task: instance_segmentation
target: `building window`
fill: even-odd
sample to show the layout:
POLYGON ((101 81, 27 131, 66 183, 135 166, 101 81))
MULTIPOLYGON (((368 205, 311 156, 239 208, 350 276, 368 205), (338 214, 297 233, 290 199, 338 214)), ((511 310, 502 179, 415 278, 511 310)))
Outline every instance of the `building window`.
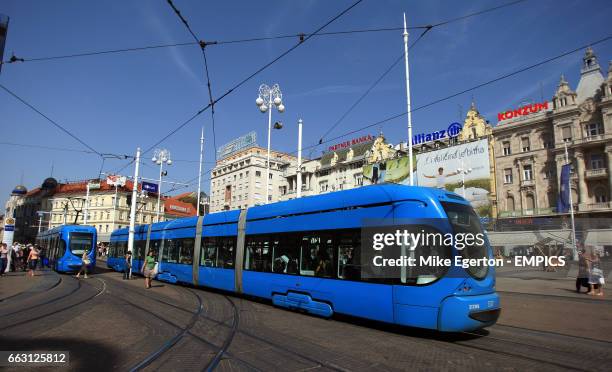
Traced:
POLYGON ((562 128, 562 133, 563 141, 566 142, 571 141, 572 139, 572 133, 570 125, 562 128))
POLYGON ((269 179, 271 180, 273 178, 273 174, 271 172, 268 176, 269 179))
POLYGON ((529 210, 533 210, 535 207, 535 200, 533 194, 527 194, 526 197, 525 202, 526 200, 526 207, 525 209, 529 210))
POLYGON ((506 207, 507 211, 514 211, 515 209, 515 204, 514 199, 512 196, 508 196, 506 200, 506 207))
POLYGON ((254 199, 261 200, 262 198, 261 194, 259 193, 254 193, 254 199))
POLYGON ((354 175, 354 184, 357 186, 362 186, 363 184, 363 174, 361 173, 354 175))
POLYGON ((255 176, 257 177, 261 177, 261 171, 255 171, 255 176))
POLYGON ((598 203, 606 203, 608 200, 606 193, 604 188, 600 187, 595 190, 595 202, 598 203))
POLYGON ((603 134, 603 128, 601 124, 602 123, 591 123, 586 125, 587 137, 596 136, 602 134, 603 134))
POLYGON ((525 165, 523 168, 523 180, 528 181, 533 180, 533 176, 532 165, 525 165))
POLYGON ((509 141, 505 141, 504 143, 503 141, 503 155, 511 155, 511 150, 510 143, 509 141))
POLYGON ((471 128, 472 132, 472 138, 475 139, 477 138, 477 134, 476 127, 473 127, 471 128))
POLYGON ((326 181, 322 181, 324 182, 320 182, 319 185, 320 192, 326 192, 328 189, 328 182, 326 181))
POLYGON ((555 175, 555 171, 554 168, 550 167, 547 167, 544 171, 544 178, 547 179, 553 179, 555 175))
POLYGON ((525 137, 521 139, 521 141, 522 147, 521 145, 522 152, 526 152, 530 151, 530 142, 528 137, 525 137))
POLYGON ((550 134, 543 134, 542 136, 542 140, 543 148, 547 149, 548 148, 553 148, 554 146, 554 144, 550 134))
POLYGON ((511 184, 513 181, 512 173, 512 169, 510 168, 504 170, 504 183, 507 184, 511 184))
POLYGON ((600 169, 605 168, 603 155, 601 154, 592 154, 590 158, 590 161, 591 169, 600 169))

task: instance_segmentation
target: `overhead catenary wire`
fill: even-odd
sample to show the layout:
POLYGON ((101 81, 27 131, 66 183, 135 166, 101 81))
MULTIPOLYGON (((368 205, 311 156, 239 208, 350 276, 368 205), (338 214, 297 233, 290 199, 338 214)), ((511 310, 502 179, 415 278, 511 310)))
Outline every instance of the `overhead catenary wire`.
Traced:
MULTIPOLYGON (((174 4, 172 0, 167 0, 168 3, 182 22, 195 41, 200 47, 201 52, 202 52, 205 70, 205 76, 207 81, 207 85, 209 98, 209 102, 211 110, 211 116, 213 139, 213 145, 216 150, 216 142, 215 119, 215 112, 211 82, 209 71, 208 62, 206 52, 206 43, 198 38, 194 31, 192 30, 187 21, 182 15, 178 8, 174 4)), ((215 162, 216 160, 216 152, 214 152, 215 162)))
POLYGON ((256 76, 303 44, 319 32, 341 17, 364 0, 357 0, 357 1, 332 18, 308 36, 301 40, 296 44, 285 51, 272 60, 256 70, 256 71, 252 73, 229 89, 218 98, 201 109, 184 122, 170 132, 155 143, 147 148, 143 153, 144 154, 148 152, 155 147, 176 133, 194 119, 213 105, 217 103, 226 97, 234 91, 256 76))
MULTIPOLYGON (((324 138, 336 128, 365 98, 395 67, 404 57, 403 51, 398 57, 368 88, 341 116, 321 137, 319 141, 321 144, 324 138)), ((415 46, 422 37, 432 28, 426 28, 420 35, 409 47, 410 49, 415 46)))
POLYGON ((101 157, 104 155, 96 150, 91 146, 81 139, 72 133, 64 127, 52 119, 21 97, 6 87, 2 84, 0 84, 0 88, 1 88, 16 99, 36 113, 41 116, 60 130, 77 141, 91 151, 101 157))
MULTIPOLYGON (((31 58, 18 58, 14 56, 9 59, 4 61, 0 61, 0 64, 11 64, 19 62, 36 62, 47 61, 103 55, 152 50, 159 49, 197 45, 201 42, 199 40, 194 42, 183 42, 159 44, 140 47, 123 48, 111 49, 87 52, 74 53, 62 55, 37 57, 31 58)), ((263 41, 289 39, 297 39, 301 40, 309 36, 319 37, 330 36, 358 34, 402 31, 404 27, 380 27, 376 28, 371 28, 320 32, 314 35, 303 33, 295 33, 263 37, 244 38, 228 40, 205 41, 206 45, 213 45, 236 44, 249 43, 263 41)), ((529 0, 519 0, 504 4, 472 13, 434 24, 408 27, 409 30, 426 29, 433 26, 438 26, 461 20, 527 1, 529 0)))
MULTIPOLYGON (((417 107, 411 110, 412 113, 419 110, 432 106, 469 92, 508 78, 527 71, 583 50, 588 47, 603 43, 612 39, 612 34, 601 39, 585 44, 573 49, 535 63, 511 72, 499 76, 495 78, 435 100, 423 105, 417 107)), ((384 124, 391 121, 402 117, 408 114, 408 110, 401 113, 393 115, 370 124, 364 126, 357 129, 346 132, 340 135, 315 144, 310 145, 301 149, 304 150, 315 148, 321 144, 331 142, 342 138, 348 135, 360 132, 360 131, 384 124)), ((294 151, 288 154, 294 154, 298 151, 294 151)))

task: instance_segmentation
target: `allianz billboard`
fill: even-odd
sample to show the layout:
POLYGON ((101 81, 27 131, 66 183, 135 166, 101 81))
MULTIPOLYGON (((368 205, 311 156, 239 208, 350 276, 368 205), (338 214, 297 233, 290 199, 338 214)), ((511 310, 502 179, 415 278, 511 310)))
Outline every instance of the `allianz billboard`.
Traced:
POLYGON ((480 217, 491 216, 491 207, 489 197, 491 190, 491 180, 488 139, 479 140, 416 155, 417 165, 416 169, 418 186, 433 187, 449 190, 464 197, 463 186, 463 180, 465 180, 465 197, 472 205, 480 217))

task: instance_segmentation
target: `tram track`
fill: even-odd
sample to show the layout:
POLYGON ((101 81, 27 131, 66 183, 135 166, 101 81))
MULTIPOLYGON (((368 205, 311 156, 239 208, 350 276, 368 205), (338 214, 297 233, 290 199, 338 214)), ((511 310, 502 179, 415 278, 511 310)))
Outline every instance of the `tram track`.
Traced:
MULTIPOLYGON (((14 314, 21 313, 25 311, 29 311, 33 309, 53 303, 70 296, 77 292, 81 287, 81 283, 79 281, 77 285, 77 286, 67 293, 62 295, 58 297, 53 298, 47 301, 41 302, 43 303, 38 303, 35 305, 17 310, 9 313, 4 314, 0 314, 2 316, 9 316, 14 314)), ((61 277, 59 281, 62 281, 61 277)))
MULTIPOLYGON (((13 300, 26 294, 31 293, 31 289, 30 289, 2 298, 0 298, 0 304, 8 300, 13 300)), ((61 284, 63 279, 60 277, 57 282, 50 287, 45 289, 44 291, 36 292, 39 293, 45 293, 52 290, 57 287, 61 284)))
MULTIPOLYGON (((228 354, 228 350, 238 329, 240 316, 238 308, 229 296, 223 296, 226 301, 231 305, 233 314, 231 326, 228 326, 229 330, 229 334, 225 339, 220 347, 209 342, 200 337, 191 330, 200 318, 204 320, 213 322, 214 326, 221 325, 227 325, 222 321, 218 321, 211 318, 202 316, 204 306, 204 302, 198 293, 188 288, 184 289, 197 298, 198 302, 197 310, 194 312, 190 312, 192 315, 189 321, 185 326, 181 326, 164 318, 144 307, 136 304, 122 296, 115 296, 131 306, 147 313, 180 330, 175 336, 165 342, 157 349, 153 351, 140 361, 128 369, 131 371, 138 371, 143 369, 151 364, 171 349, 182 339, 188 335, 212 348, 217 349, 213 357, 202 370, 205 371, 213 371, 223 359, 224 356, 234 359, 235 358, 228 354)), ((187 312, 189 311, 181 307, 163 300, 147 296, 128 286, 122 285, 115 282, 116 285, 124 289, 128 289, 131 293, 137 294, 149 300, 153 301, 187 312)), ((251 369, 256 370, 258 369, 239 359, 235 359, 240 363, 247 365, 251 369)))
MULTIPOLYGON (((71 303, 66 306, 64 306, 50 312, 43 313, 43 314, 38 316, 10 324, 1 328, 0 327, 0 331, 3 331, 17 327, 21 325, 34 322, 34 321, 48 317, 76 307, 91 300, 104 293, 106 289, 103 285, 96 293, 85 298, 75 303, 71 303)), ((79 281, 76 289, 71 292, 71 293, 56 299, 47 302, 46 304, 58 301, 59 299, 64 298, 75 293, 82 288, 81 282, 79 281)), ((29 310, 38 307, 42 306, 44 304, 40 304, 23 310, 29 310)))

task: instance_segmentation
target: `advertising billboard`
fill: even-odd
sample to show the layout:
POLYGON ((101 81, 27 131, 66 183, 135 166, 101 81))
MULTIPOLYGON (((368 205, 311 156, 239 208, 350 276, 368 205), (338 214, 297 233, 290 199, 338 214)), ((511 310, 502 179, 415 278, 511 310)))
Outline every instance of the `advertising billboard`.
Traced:
POLYGON ((489 197, 491 190, 490 180, 492 176, 490 170, 488 138, 471 142, 417 155, 417 178, 419 186, 434 187, 448 190, 465 197, 472 205, 480 217, 491 216, 491 208, 489 197))
POLYGON ((220 147, 217 152, 217 158, 222 159, 240 150, 257 145, 256 142, 257 136, 255 130, 245 135, 237 138, 226 144, 220 147))

